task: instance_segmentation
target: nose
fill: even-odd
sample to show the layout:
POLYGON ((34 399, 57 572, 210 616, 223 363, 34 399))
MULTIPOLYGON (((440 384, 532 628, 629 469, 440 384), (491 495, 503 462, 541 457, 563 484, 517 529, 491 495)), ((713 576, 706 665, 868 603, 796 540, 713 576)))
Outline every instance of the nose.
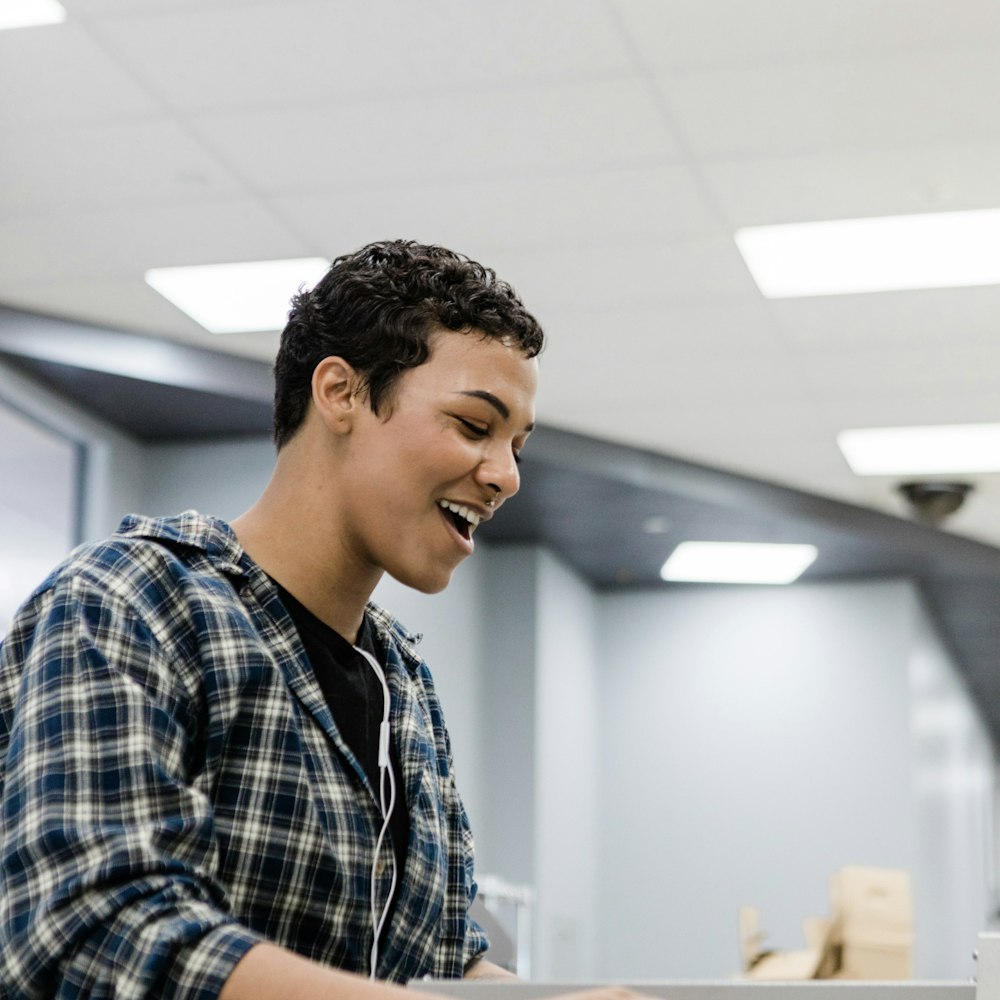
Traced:
POLYGON ((497 491, 500 495, 501 501, 510 498, 518 492, 520 485, 520 472, 513 453, 510 449, 497 447, 487 456, 479 467, 477 478, 482 484, 497 491))

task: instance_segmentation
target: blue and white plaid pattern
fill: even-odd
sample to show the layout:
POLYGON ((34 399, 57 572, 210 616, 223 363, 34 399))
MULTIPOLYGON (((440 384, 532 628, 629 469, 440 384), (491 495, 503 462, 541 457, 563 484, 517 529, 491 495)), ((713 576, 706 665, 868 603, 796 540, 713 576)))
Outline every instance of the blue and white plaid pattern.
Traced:
MULTIPOLYGON (((381 817, 362 770, 338 733, 294 628, 267 576, 246 556, 226 523, 188 512, 172 519, 127 518, 111 540, 77 549, 23 606, 0 648, 0 788, 3 797, 0 853, 0 996, 15 998, 214 998, 235 964, 254 943, 266 939, 338 968, 365 973, 371 941, 369 879, 381 817)), ((370 606, 392 694, 392 720, 411 827, 405 877, 378 972, 385 980, 404 981, 417 976, 458 977, 488 941, 466 912, 475 892, 472 836, 453 778, 449 741, 429 670, 412 649, 413 638, 380 609, 370 606)))

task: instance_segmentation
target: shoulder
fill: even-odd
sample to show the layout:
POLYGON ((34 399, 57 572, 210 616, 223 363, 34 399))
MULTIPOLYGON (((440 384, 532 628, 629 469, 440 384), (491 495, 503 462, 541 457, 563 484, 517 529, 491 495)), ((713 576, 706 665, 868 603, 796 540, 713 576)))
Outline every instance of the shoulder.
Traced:
POLYGON ((174 517, 149 517, 133 514, 127 515, 113 534, 102 540, 82 545, 75 549, 53 573, 50 579, 76 575, 111 584, 121 581, 134 582, 167 574, 182 576, 208 571, 241 575, 242 550, 228 525, 223 521, 190 510, 174 517))
MULTIPOLYGON (((60 686, 69 688, 66 678, 75 677, 80 683, 111 674, 126 676, 166 700, 172 688, 189 693, 199 685, 192 666, 204 622, 211 619, 211 572, 199 568, 199 560, 210 566, 205 544, 196 542, 192 515, 184 515, 179 519, 126 518, 113 536, 78 546, 48 575, 17 613, 0 647, 0 704, 13 704, 23 676, 43 684, 47 678, 61 677, 60 686)), ((219 530, 204 518, 202 533, 219 530)))
POLYGON ((244 575, 251 565, 226 523, 187 511, 175 518, 149 518, 130 515, 110 537, 76 547, 20 607, 0 645, 0 686, 17 684, 23 667, 30 662, 68 665, 87 655, 148 687, 196 692, 209 682, 216 684, 245 669, 247 659, 260 645, 259 636, 241 598, 244 575))
POLYGON ((157 519, 129 514, 116 532, 104 539, 78 546, 41 583, 23 607, 20 617, 43 605, 62 604, 120 609, 123 613, 149 623, 156 632, 158 623, 179 622, 189 618, 193 607, 214 601, 230 602, 235 595, 234 582, 243 575, 242 552, 231 530, 224 522, 189 511, 175 517, 157 519))

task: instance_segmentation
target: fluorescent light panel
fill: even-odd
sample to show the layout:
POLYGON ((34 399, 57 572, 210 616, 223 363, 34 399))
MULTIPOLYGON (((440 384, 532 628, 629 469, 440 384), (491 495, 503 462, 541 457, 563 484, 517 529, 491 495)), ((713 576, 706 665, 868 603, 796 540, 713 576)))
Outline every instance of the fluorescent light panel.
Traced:
POLYGON ((1000 209, 816 222, 739 229, 734 236, 737 245, 761 292, 768 298, 815 296, 882 291, 1000 284, 1000 209))
POLYGON ((329 267, 330 262, 323 257, 160 268, 147 271, 144 277, 147 283, 212 334, 281 330, 286 323, 290 300, 300 286, 311 287, 329 267))
POLYGON ((840 432, 837 437, 838 444, 852 470, 859 475, 910 475, 961 474, 1000 472, 1000 424, 955 425, 857 429, 840 432))
POLYGON ((54 0, 0 0, 0 30, 62 23, 66 18, 66 12, 62 5, 54 0))
POLYGON ((660 575, 665 581, 758 584, 787 584, 795 581, 815 559, 818 553, 815 546, 803 544, 745 543, 688 541, 680 544, 663 565, 660 575))

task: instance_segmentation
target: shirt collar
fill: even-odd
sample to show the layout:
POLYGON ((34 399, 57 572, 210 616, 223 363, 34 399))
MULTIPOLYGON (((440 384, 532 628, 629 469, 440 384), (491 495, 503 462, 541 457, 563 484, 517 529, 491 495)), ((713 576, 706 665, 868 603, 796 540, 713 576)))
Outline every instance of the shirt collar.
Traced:
MULTIPOLYGON (((244 551, 230 525, 222 519, 204 515, 194 510, 187 510, 177 515, 166 517, 152 517, 131 513, 122 520, 116 534, 122 537, 143 538, 200 551, 217 570, 231 576, 247 577, 258 571, 267 580, 270 587, 274 585, 244 551)), ((422 661, 414 648, 423 639, 421 634, 411 632, 378 605, 369 602, 367 609, 377 631, 390 633, 414 667, 422 661)))
POLYGON ((201 551, 215 568, 230 575, 247 575, 252 564, 228 523, 220 519, 203 515, 193 510, 187 510, 180 514, 168 517, 151 517, 134 514, 127 515, 118 527, 116 534, 128 538, 142 538, 201 551))

